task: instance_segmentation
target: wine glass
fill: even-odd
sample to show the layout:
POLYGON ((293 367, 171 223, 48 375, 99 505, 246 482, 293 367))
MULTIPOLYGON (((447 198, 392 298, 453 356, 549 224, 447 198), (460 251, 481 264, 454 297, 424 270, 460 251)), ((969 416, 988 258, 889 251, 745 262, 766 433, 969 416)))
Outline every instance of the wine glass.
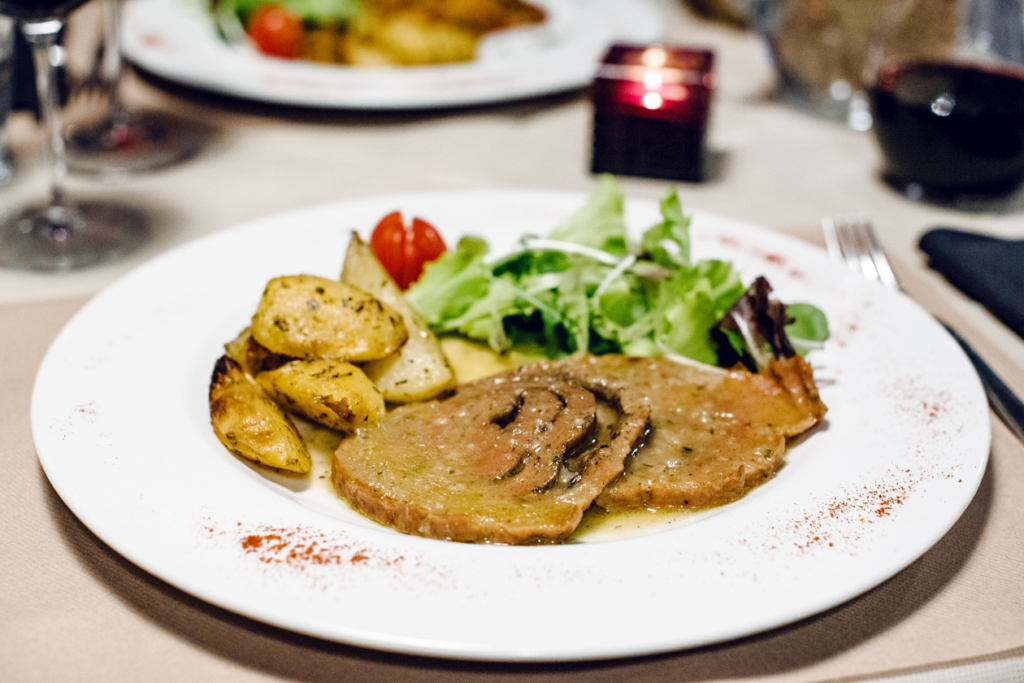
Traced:
POLYGON ((118 204, 96 201, 73 202, 66 196, 64 185, 67 168, 62 130, 62 118, 54 65, 56 60, 51 58, 66 16, 86 0, 0 0, 0 12, 15 17, 32 48, 41 116, 46 130, 46 152, 50 173, 50 196, 46 203, 26 207, 0 219, 0 266, 34 270, 64 271, 96 263, 125 253, 141 243, 148 233, 148 217, 139 210, 118 204))
POLYGON ((102 0, 104 22, 101 70, 101 79, 110 103, 105 114, 100 120, 69 129, 66 140, 69 169, 75 172, 99 175, 108 179, 118 180, 136 173, 165 167, 191 156, 199 150, 207 137, 200 126, 170 115, 150 110, 140 110, 127 107, 121 95, 123 68, 121 46, 123 0, 102 0))
POLYGON ((937 3, 926 0, 904 0, 869 55, 867 72, 875 135, 884 158, 883 179, 912 199, 954 204, 1011 195, 1024 181, 1024 4, 1019 0, 959 0, 937 3))
POLYGON ((5 122, 12 105, 14 76, 13 72, 14 52, 14 20, 7 16, 0 14, 0 187, 7 185, 13 177, 13 171, 7 143, 5 122))

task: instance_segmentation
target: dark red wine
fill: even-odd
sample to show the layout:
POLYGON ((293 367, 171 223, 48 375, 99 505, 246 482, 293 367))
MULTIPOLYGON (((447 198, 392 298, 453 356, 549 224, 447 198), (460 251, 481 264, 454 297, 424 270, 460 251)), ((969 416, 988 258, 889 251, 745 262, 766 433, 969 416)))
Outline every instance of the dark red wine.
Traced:
POLYGON ((918 183, 926 189, 946 194, 1003 192, 1012 189, 1024 179, 1024 72, 990 69, 974 65, 939 62, 908 62, 883 69, 871 94, 876 135, 887 164, 886 172, 894 180, 905 183, 918 183))
POLYGON ((84 0, 0 0, 0 13, 7 14, 26 21, 32 21, 65 16, 71 11, 86 1, 84 0))

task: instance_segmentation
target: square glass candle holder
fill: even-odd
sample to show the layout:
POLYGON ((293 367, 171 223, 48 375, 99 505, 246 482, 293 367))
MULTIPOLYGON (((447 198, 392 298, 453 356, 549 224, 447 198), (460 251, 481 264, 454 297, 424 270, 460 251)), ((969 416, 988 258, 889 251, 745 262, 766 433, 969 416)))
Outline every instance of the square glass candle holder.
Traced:
POLYGON ((695 182, 704 180, 706 140, 710 106, 715 84, 713 52, 660 44, 643 45, 617 44, 611 47, 603 59, 591 88, 594 116, 591 172, 695 182))

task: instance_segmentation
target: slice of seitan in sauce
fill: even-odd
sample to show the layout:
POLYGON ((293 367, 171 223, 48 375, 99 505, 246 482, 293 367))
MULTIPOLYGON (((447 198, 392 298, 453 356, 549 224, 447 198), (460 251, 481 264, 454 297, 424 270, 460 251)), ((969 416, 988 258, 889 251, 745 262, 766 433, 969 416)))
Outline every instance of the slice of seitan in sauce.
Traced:
POLYGON ((730 502, 772 477, 782 464, 788 439, 805 432, 822 420, 827 409, 818 396, 810 366, 800 356, 773 362, 760 374, 683 365, 664 358, 609 355, 560 363, 540 363, 461 385, 450 398, 398 407, 379 426, 362 429, 342 442, 335 455, 332 476, 336 489, 355 509, 402 532, 446 540, 519 544, 563 541, 573 531, 592 502, 611 511, 644 508, 705 508, 730 502))
POLYGON ((335 454, 331 477, 337 490, 356 510, 406 533, 447 540, 512 544, 558 542, 572 533, 595 498, 622 471, 625 462, 643 440, 650 409, 647 399, 630 387, 564 373, 563 365, 543 363, 462 384, 450 398, 397 407, 377 426, 358 430, 356 434, 342 441, 335 454))
POLYGON ((774 361, 758 375, 740 369, 726 372, 679 364, 661 357, 640 358, 609 355, 582 359, 568 364, 563 370, 573 376, 602 377, 612 386, 628 386, 646 396, 651 403, 650 430, 641 449, 627 461, 625 471, 598 496, 594 503, 608 510, 673 507, 706 508, 736 500, 753 487, 773 477, 782 464, 788 438, 804 433, 823 419, 827 408, 820 400, 809 364, 800 356, 774 361))

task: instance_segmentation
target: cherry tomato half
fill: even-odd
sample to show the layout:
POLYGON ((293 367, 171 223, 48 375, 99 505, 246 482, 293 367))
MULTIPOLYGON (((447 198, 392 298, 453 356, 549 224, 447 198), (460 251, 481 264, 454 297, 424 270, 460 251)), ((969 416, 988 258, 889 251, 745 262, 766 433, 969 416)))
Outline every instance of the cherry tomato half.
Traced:
POLYGON ((426 264, 440 257, 446 250, 446 246, 440 235, 434 227, 422 219, 414 218, 409 226, 405 224, 400 212, 394 212, 384 217, 375 228, 370 239, 371 247, 383 266, 403 291, 418 280, 426 264))
POLYGON ((301 49, 303 34, 303 26, 301 18, 282 6, 274 4, 262 4, 248 16, 246 31, 253 40, 259 50, 265 54, 288 58, 298 57, 301 49))

